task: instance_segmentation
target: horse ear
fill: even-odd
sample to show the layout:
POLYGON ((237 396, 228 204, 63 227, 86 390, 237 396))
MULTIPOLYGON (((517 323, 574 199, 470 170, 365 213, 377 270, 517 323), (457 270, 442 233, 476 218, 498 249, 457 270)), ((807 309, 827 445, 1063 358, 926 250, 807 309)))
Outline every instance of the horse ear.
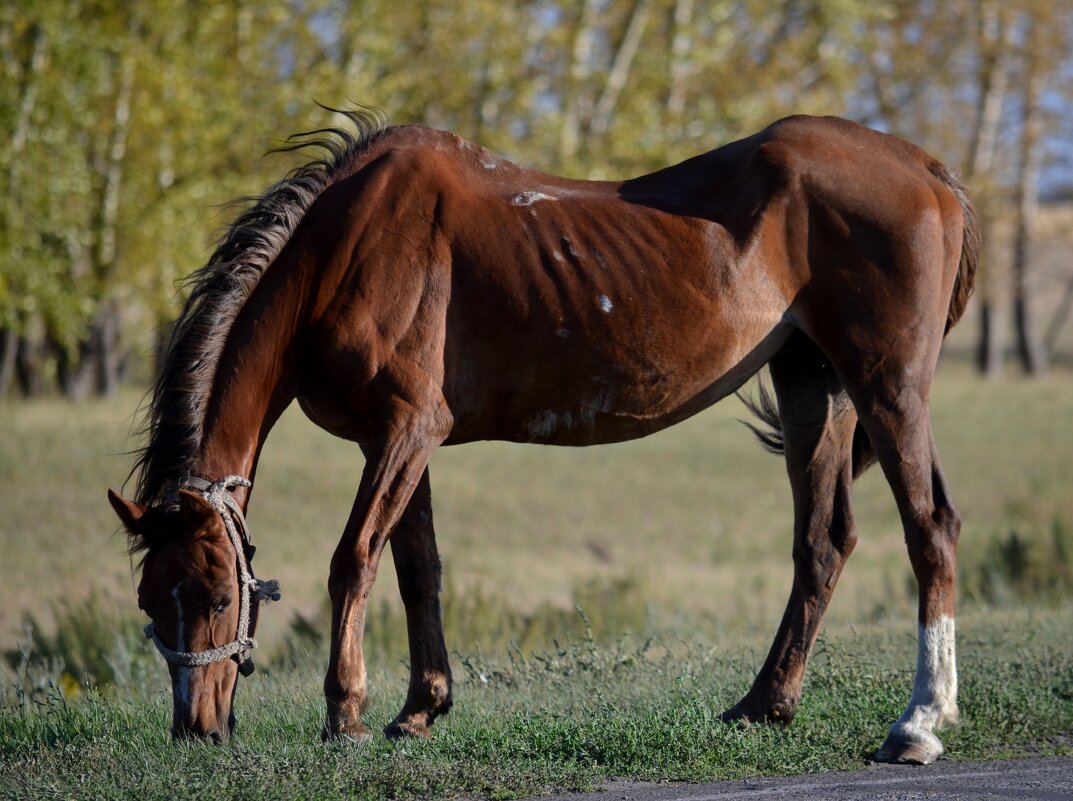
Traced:
POLYGON ((124 498, 110 488, 107 493, 109 501, 127 531, 132 534, 140 533, 142 520, 147 512, 147 507, 136 502, 124 498))
POLYGON ((200 526, 217 515, 216 511, 200 493, 180 488, 179 492, 180 502, 180 512, 190 523, 196 526, 200 526))

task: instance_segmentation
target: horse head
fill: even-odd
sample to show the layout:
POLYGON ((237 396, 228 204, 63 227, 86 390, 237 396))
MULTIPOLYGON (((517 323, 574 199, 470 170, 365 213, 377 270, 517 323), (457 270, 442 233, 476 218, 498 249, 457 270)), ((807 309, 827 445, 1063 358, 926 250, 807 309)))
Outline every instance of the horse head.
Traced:
POLYGON ((240 511, 220 481, 211 486, 207 492, 178 489, 162 505, 148 506, 126 499, 109 489, 109 500, 128 533, 131 553, 144 553, 138 593, 139 607, 153 620, 144 630, 167 661, 173 688, 173 738, 198 738, 221 742, 227 740, 235 728, 233 701, 239 674, 249 675, 254 667, 248 652, 257 645, 253 639, 260 600, 278 599, 278 584, 258 581, 252 577, 252 550, 240 511))

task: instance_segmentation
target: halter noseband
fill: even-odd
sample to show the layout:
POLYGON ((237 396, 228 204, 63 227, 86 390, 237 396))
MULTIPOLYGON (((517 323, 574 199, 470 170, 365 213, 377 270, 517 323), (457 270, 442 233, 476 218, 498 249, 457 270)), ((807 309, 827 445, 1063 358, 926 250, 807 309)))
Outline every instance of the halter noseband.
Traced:
POLYGON ((255 670, 249 652, 257 647, 256 641, 249 635, 251 598, 255 597, 258 602, 276 601, 280 599, 279 583, 274 580, 261 581, 253 577, 251 564, 243 546, 249 544, 248 529, 241 508, 230 493, 230 489, 237 486, 248 487, 252 486, 248 479, 237 475, 223 478, 211 483, 198 477, 189 477, 180 487, 200 491, 203 497, 222 518, 230 541, 235 551, 238 568, 240 601, 238 626, 235 639, 230 643, 211 649, 193 652, 175 651, 162 642, 152 622, 144 627, 145 636, 152 641, 169 664, 186 667, 198 667, 237 656, 240 672, 246 677, 255 670), (241 526, 241 535, 236 524, 236 519, 241 526))

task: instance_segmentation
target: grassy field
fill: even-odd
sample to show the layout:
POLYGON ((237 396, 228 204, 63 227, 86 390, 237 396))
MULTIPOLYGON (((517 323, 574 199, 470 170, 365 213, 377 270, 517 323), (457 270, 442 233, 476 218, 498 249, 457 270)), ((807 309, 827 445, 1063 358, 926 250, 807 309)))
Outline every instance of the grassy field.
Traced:
MULTIPOLYGON (((438 538, 450 591, 491 594, 516 611, 529 611, 546 602, 570 609, 575 594, 587 587, 624 580, 636 585, 653 608, 691 614, 704 622, 705 630, 773 628, 783 608, 791 575, 791 514, 788 483, 780 460, 761 451, 738 420, 748 415, 733 398, 673 429, 640 441, 600 448, 562 449, 487 443, 440 450, 431 465, 438 538)), ((47 623, 55 606, 95 594, 133 611, 135 579, 104 490, 121 485, 129 469, 133 412, 139 397, 131 392, 111 401, 72 406, 62 401, 0 405, 0 487, 0 573, 4 601, 0 608, 0 644, 11 643, 26 612, 47 623)), ((1068 534, 1073 522, 1073 380, 1063 371, 1039 381, 982 382, 954 363, 941 370, 933 401, 936 432, 952 492, 965 520, 960 553, 963 594, 974 595, 997 550, 1012 538, 1026 545, 1029 571, 1047 568, 1055 528, 1068 534)), ((263 617, 261 638, 277 643, 293 612, 313 613, 324 600, 328 561, 350 509, 363 462, 358 448, 320 432, 292 408, 268 440, 251 506, 250 522, 258 551, 258 573, 281 579, 286 600, 263 617)), ((833 601, 829 619, 846 622, 913 615, 915 599, 896 510, 880 470, 871 470, 855 487, 855 508, 861 539, 833 601)), ((398 604, 390 560, 384 560, 373 601, 398 604)))
MULTIPOLYGON (((501 799, 528 793, 593 788, 612 777, 688 781, 860 768, 904 705, 912 680, 906 657, 913 649, 912 626, 845 628, 820 640, 797 721, 789 729, 722 725, 715 717, 745 689, 762 651, 719 639, 704 646, 668 640, 601 645, 582 639, 558 649, 525 657, 467 658, 459 675, 456 709, 438 725, 431 740, 393 744, 382 739, 363 746, 319 743, 322 708, 314 666, 258 674, 239 691, 239 734, 224 748, 171 744, 165 735, 171 708, 168 691, 96 695, 67 700, 59 690, 46 691, 34 700, 9 698, 0 711, 0 795, 6 798, 39 797, 145 798, 205 795, 240 798, 430 798, 478 795, 501 799)), ((961 628, 962 724, 943 736, 949 753, 962 761, 1067 751, 1073 719, 1073 645, 1067 632, 1071 606, 1044 612, 964 615, 961 628)), ((383 725, 393 715, 405 682, 397 665, 371 675, 378 693, 366 719, 383 725)))
MULTIPOLYGON (((126 477, 136 393, 74 407, 62 401, 0 405, 0 588, 0 651, 9 655, 0 672, 0 794, 150 796, 228 786, 237 797, 514 795, 555 787, 589 787, 611 776, 694 779, 855 767, 874 749, 908 698, 914 655, 915 592, 893 501, 878 469, 857 484, 854 505, 862 539, 835 595, 798 721, 788 731, 720 726, 714 719, 750 682, 780 617, 791 575, 789 491, 781 461, 762 452, 737 420, 747 413, 731 400, 669 431, 638 442, 595 449, 556 449, 485 443, 440 451, 431 464, 437 528, 446 572, 448 644, 456 660, 457 706, 429 742, 352 748, 319 745, 324 642, 315 635, 323 611, 328 560, 352 502, 363 460, 355 446, 330 438, 292 410, 281 421, 264 452, 250 513, 259 575, 281 579, 285 599, 262 614, 263 669, 239 693, 240 733, 226 749, 172 747, 167 741, 166 674, 138 633, 133 574, 104 491, 126 477)), ((1073 726, 1073 448, 1073 379, 1062 369, 1041 380, 982 382, 959 363, 943 364, 933 397, 935 427, 952 491, 965 520, 960 550, 962 727, 943 737, 953 757, 967 759, 1064 749, 1073 726)), ((387 724, 405 692, 405 647, 390 560, 384 560, 370 626, 374 702, 369 722, 387 724)))

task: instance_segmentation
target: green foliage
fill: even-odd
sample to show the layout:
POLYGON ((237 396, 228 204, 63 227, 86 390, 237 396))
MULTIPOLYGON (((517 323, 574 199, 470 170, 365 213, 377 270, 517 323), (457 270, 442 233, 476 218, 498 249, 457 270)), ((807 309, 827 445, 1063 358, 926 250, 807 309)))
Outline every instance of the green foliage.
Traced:
MULTIPOLYGON (((290 132, 331 125, 333 118, 312 103, 368 102, 384 109, 392 120, 449 128, 529 165, 582 177, 618 177, 654 169, 755 131, 780 116, 797 112, 848 115, 913 138, 954 165, 965 161, 981 45, 973 36, 980 12, 973 3, 908 3, 831 0, 776 3, 759 0, 524 0, 505 4, 488 0, 402 4, 385 0, 301 0, 289 4, 127 2, 42 0, 4 4, 0 16, 0 319, 0 327, 34 335, 43 325, 51 346, 74 354, 106 300, 120 300, 128 341, 145 354, 155 327, 173 316, 180 300, 175 282, 205 261, 212 237, 232 213, 213 211, 231 197, 257 194, 301 157, 256 158, 290 132)), ((1055 32, 1046 69, 1060 70, 1065 53, 1055 32)), ((1017 0, 1008 13, 1045 13, 1033 0, 1017 0)), ((1063 14, 1049 10, 1048 30, 1063 31, 1063 14)))
MULTIPOLYGON (((546 602, 527 614, 511 607, 502 596, 495 596, 483 591, 462 592, 448 587, 442 598, 442 614, 446 640, 460 651, 500 651, 509 646, 517 654, 527 654, 554 647, 557 643, 586 637, 605 644, 629 633, 644 633, 654 628, 649 620, 645 592, 635 579, 621 578, 607 581, 590 581, 573 593, 574 609, 569 609, 546 602)), ((306 661, 312 655, 326 658, 331 616, 330 604, 326 600, 315 616, 294 614, 275 664, 291 668, 306 661)), ((373 658, 407 653, 406 614, 396 605, 382 603, 371 607, 366 622, 365 651, 373 658)))
POLYGON ((40 693, 50 686, 58 686, 69 695, 76 695, 81 687, 130 689, 145 686, 149 673, 157 671, 158 665, 146 643, 141 631, 142 623, 130 614, 120 613, 113 604, 95 594, 78 603, 68 601, 54 611, 55 625, 52 630, 42 625, 31 615, 26 616, 16 647, 5 652, 3 656, 16 677, 16 683, 28 693, 40 693))
POLYGON ((963 590, 970 598, 992 604, 1059 602, 1073 594, 1073 528, 1057 516, 1046 531, 1026 533, 1012 530, 1005 536, 993 536, 983 551, 961 569, 963 590))

